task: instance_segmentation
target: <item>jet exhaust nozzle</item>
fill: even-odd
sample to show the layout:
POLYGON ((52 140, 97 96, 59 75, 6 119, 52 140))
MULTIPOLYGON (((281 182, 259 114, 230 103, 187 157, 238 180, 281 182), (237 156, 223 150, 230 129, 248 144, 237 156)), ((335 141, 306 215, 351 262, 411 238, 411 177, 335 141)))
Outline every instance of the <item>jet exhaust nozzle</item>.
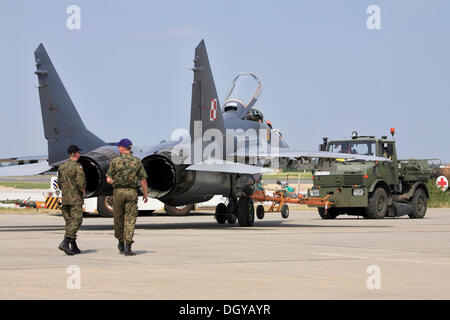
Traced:
POLYGON ((81 156, 78 162, 82 165, 86 180, 86 191, 85 198, 112 195, 112 186, 106 182, 106 174, 111 160, 118 156, 118 153, 114 151, 109 147, 101 147, 81 156))

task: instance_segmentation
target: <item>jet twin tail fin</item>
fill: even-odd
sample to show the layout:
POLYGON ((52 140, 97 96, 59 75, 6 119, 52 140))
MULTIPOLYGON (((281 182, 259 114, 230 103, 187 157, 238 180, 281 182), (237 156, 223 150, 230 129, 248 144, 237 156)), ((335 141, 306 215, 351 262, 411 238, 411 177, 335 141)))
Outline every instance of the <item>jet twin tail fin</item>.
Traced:
POLYGON ((34 52, 37 70, 35 72, 38 78, 39 84, 39 91, 41 110, 45 137, 48 142, 48 158, 49 164, 55 163, 67 158, 67 149, 69 145, 75 144, 85 152, 88 152, 106 144, 105 142, 91 132, 86 128, 53 65, 43 45, 41 43, 34 52))
POLYGON ((191 116, 190 123, 190 134, 192 140, 197 139, 202 137, 202 133, 209 129, 216 129, 220 130, 224 138, 225 135, 225 127, 221 109, 211 69, 204 40, 202 40, 195 49, 194 67, 190 69, 194 72, 194 81, 192 87, 191 116), (201 128, 199 125, 201 122, 201 128))

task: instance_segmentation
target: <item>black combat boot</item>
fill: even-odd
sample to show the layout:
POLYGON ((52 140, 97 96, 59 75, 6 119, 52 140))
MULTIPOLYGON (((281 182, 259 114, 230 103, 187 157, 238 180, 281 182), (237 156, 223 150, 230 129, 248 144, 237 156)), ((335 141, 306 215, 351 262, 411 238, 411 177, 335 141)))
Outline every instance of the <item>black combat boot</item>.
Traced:
POLYGON ((125 253, 124 251, 125 256, 134 256, 135 254, 136 253, 131 250, 131 245, 133 244, 129 243, 125 243, 125 253))
POLYGON ((71 249, 69 245, 70 243, 70 239, 66 237, 65 237, 63 241, 61 243, 58 248, 63 251, 68 255, 74 255, 74 253, 71 249))
POLYGON ((124 254, 125 248, 124 242, 123 241, 119 241, 118 244, 119 253, 122 254, 124 254))
POLYGON ((81 251, 78 247, 75 239, 71 239, 70 242, 71 248, 73 253, 76 254, 80 254, 81 252, 81 251))

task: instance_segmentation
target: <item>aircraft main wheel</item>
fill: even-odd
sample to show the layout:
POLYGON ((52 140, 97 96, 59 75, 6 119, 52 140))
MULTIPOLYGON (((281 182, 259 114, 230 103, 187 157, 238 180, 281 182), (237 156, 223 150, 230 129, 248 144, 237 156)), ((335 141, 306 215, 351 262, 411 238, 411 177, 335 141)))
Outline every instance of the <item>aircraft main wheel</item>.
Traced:
POLYGON ((258 205, 256 209, 256 214, 258 219, 262 220, 264 217, 265 213, 264 206, 262 205, 258 205))
POLYGON ((412 219, 421 219, 425 216, 427 208, 427 198, 425 193, 423 189, 419 188, 415 191, 412 201, 411 200, 410 204, 413 208, 413 213, 409 214, 408 216, 412 219))
POLYGON ((216 220, 219 224, 223 224, 227 221, 227 217, 226 213, 227 209, 224 203, 220 203, 216 206, 215 213, 215 218, 216 220))
POLYGON ((289 216, 289 208, 287 204, 285 204, 282 206, 281 213, 281 214, 284 219, 287 219, 289 216))
POLYGON ((165 212, 170 216, 184 216, 188 214, 189 214, 190 211, 194 209, 194 205, 192 204, 190 204, 182 206, 170 206, 165 204, 164 207, 165 212))
POLYGON ((228 215, 226 218, 226 219, 228 223, 233 225, 234 224, 235 224, 237 220, 237 216, 235 215, 228 215))
POLYGON ((330 208, 327 210, 326 211, 324 207, 318 207, 318 212, 321 218, 325 220, 334 219, 339 215, 334 208, 330 208))
POLYGON ((253 200, 247 197, 243 197, 239 199, 238 204, 237 210, 238 216, 238 221, 240 226, 252 226, 254 223, 254 207, 253 200))
POLYGON ((113 197, 111 196, 101 196, 97 198, 97 210, 99 215, 103 217, 113 217, 113 197))
POLYGON ((387 213, 388 209, 388 205, 387 203, 388 197, 386 191, 382 188, 380 187, 375 190, 375 192, 370 195, 369 196, 368 207, 366 208, 366 212, 369 219, 383 219, 387 213))
POLYGON ((229 224, 235 224, 237 220, 237 204, 235 200, 230 200, 226 208, 227 216, 227 218, 226 219, 229 224))

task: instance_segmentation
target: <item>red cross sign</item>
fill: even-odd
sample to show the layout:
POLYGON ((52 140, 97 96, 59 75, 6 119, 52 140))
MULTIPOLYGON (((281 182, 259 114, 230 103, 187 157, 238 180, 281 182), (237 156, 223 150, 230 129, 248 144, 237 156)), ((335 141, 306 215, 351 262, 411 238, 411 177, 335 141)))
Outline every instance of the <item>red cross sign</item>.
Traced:
POLYGON ((439 176, 436 181, 436 186, 437 184, 438 189, 440 189, 445 192, 448 188, 448 179, 444 176, 439 176))

